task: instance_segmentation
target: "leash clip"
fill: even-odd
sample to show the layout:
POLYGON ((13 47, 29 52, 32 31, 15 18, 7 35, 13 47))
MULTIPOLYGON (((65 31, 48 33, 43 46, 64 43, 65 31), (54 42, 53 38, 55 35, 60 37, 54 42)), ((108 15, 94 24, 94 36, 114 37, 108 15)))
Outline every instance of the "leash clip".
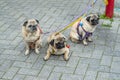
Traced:
POLYGON ((79 26, 82 27, 83 26, 83 22, 81 21, 80 20, 79 26))

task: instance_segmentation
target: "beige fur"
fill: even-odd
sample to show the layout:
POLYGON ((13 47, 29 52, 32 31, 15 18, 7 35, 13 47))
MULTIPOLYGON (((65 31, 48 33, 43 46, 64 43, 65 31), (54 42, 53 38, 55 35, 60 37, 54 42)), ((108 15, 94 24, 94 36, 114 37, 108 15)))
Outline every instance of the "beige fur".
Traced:
MULTIPOLYGON (((79 21, 75 23, 72 27, 70 33, 70 37, 71 41, 76 42, 74 43, 79 43, 80 41, 79 40, 79 36, 77 32, 77 25, 81 22, 79 21)), ((89 22, 85 19, 88 17, 86 17, 82 19, 81 20, 83 24, 83 27, 86 31, 94 33, 93 32, 95 31, 96 27, 96 25, 92 26, 94 25, 91 25, 91 22, 89 22)), ((88 39, 85 39, 82 41, 84 45, 88 45, 87 40, 91 42, 92 40, 91 36, 89 36, 88 39)), ((79 27, 79 31, 81 35, 82 33, 82 36, 85 36, 85 33, 81 27, 79 27)), ((88 16, 90 16, 90 19, 95 17, 92 16, 94 15, 98 17, 96 14, 92 14, 88 16)))
POLYGON ((65 39, 66 40, 65 36, 62 34, 60 33, 56 34, 58 33, 54 33, 49 36, 47 42, 48 40, 48 44, 49 46, 48 47, 46 57, 45 55, 44 60, 48 60, 51 54, 59 55, 64 54, 64 59, 67 60, 69 59, 69 50, 66 46, 66 42, 65 43, 65 47, 61 49, 57 49, 55 45, 53 46, 49 44, 50 42, 50 41, 54 39, 55 40, 54 44, 55 43, 59 42, 60 39, 64 37, 65 39))
POLYGON ((36 31, 33 33, 31 33, 28 29, 29 24, 30 25, 34 25, 35 24, 39 25, 36 21, 35 19, 31 19, 26 22, 29 22, 25 25, 27 26, 22 26, 22 33, 24 41, 26 46, 26 50, 25 55, 28 55, 30 51, 28 50, 33 49, 35 49, 35 51, 38 55, 39 53, 39 49, 42 45, 41 38, 41 33, 38 27, 40 26, 37 27, 37 31, 36 31))

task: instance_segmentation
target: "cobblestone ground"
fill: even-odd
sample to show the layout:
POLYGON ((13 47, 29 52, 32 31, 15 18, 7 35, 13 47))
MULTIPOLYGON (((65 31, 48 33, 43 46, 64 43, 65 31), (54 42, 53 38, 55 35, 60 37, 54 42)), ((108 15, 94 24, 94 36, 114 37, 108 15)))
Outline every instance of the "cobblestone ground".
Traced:
MULTIPOLYGON (((24 55, 25 50, 25 46, 21 33, 21 27, 24 21, 28 19, 33 18, 37 19, 40 21, 40 25, 42 28, 44 32, 50 31, 58 29, 58 27, 62 28, 64 28, 59 26, 63 26, 68 23, 69 23, 73 20, 75 16, 79 15, 82 10, 88 5, 88 1, 86 0, 0 0, 0 80, 120 80, 120 19, 118 18, 114 18, 111 28, 106 28, 101 26, 102 22, 109 22, 102 19, 96 30, 93 36, 94 41, 87 46, 83 46, 83 44, 78 44, 72 43, 69 39, 68 42, 71 45, 70 50, 70 60, 68 61, 64 61, 63 56, 51 56, 49 60, 44 62, 43 57, 45 56, 47 47, 46 46, 46 39, 48 35, 43 35, 43 47, 40 51, 40 54, 38 55, 33 52, 31 52, 31 54, 27 56, 24 55)), ((97 2, 90 12, 93 12, 104 13, 104 4, 99 0, 97 2)), ((68 37, 69 37, 69 29, 62 33, 68 37)), ((117 5, 119 1, 117 0, 117 5)), ((117 7, 119 6, 118 4, 117 7)))

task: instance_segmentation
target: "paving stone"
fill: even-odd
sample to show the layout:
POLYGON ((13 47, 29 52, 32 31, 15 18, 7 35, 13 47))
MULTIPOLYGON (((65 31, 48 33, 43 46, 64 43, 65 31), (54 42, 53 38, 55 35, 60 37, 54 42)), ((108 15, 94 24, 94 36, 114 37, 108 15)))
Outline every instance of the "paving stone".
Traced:
POLYGON ((86 64, 97 65, 101 62, 100 61, 99 59, 89 58, 80 58, 80 62, 78 63, 86 64))
POLYGON ((23 68, 21 68, 18 73, 24 75, 37 75, 39 72, 39 70, 35 69, 23 68))
POLYGON ((5 60, 0 66, 0 71, 5 71, 9 70, 9 69, 13 63, 13 61, 11 60, 5 60))
POLYGON ((3 78, 8 79, 12 79, 15 75, 19 69, 20 68, 13 67, 11 68, 4 74, 3 78))
POLYGON ((2 76, 3 76, 5 72, 0 72, 0 78, 2 78, 2 76))
POLYGON ((26 68, 31 68, 32 66, 32 64, 28 62, 25 62, 15 61, 13 65, 11 65, 15 67, 26 68))
POLYGON ((3 50, 5 51, 1 54, 10 55, 18 55, 22 53, 20 51, 12 50, 3 50))
POLYGON ((69 61, 66 66, 71 67, 76 67, 78 63, 79 59, 79 57, 73 57, 71 56, 69 60, 69 61))
POLYGON ((21 61, 25 61, 27 57, 28 56, 22 56, 10 55, 0 55, 0 58, 3 59, 16 60, 21 61))
POLYGON ((116 43, 115 47, 115 51, 120 51, 119 48, 120 50, 120 45, 119 47, 120 43, 116 43))
POLYGON ((97 72, 98 71, 87 71, 85 76, 84 80, 96 80, 97 72))
POLYGON ((110 71, 110 67, 106 66, 94 65, 89 65, 88 70, 93 71, 98 71, 109 72, 110 71))
POLYGON ((33 80, 34 78, 34 76, 27 76, 26 75, 25 80, 33 80))
POLYGON ((90 57, 97 59, 101 59, 103 52, 104 51, 98 50, 94 50, 92 56, 90 57))
POLYGON ((39 77, 41 77, 47 79, 48 79, 48 78, 53 70, 54 66, 44 65, 44 66, 41 71, 40 70, 39 77))
POLYGON ((79 63, 75 71, 75 74, 85 75, 85 74, 87 70, 88 64, 81 64, 79 63))
POLYGON ((119 74, 111 73, 99 72, 98 75, 97 80, 102 80, 100 79, 105 80, 119 80, 120 79, 120 75, 119 74))
POLYGON ((103 55, 100 65, 101 63, 101 65, 110 66, 112 61, 112 56, 105 56, 103 55))
POLYGON ((120 69, 119 64, 120 66, 120 58, 119 60, 120 57, 113 57, 113 62, 112 63, 110 72, 120 73, 119 71, 120 69))
MULTIPOLYGON (((48 65, 55 65, 55 66, 65 66, 67 62, 66 61, 64 61, 63 57, 62 58, 63 60, 56 59, 56 60, 48 60, 46 63, 46 64, 48 64, 48 65)), ((53 57, 56 57, 56 56, 53 56, 53 57)), ((54 59, 55 59, 55 58, 54 59)))
POLYGON ((68 74, 63 74, 61 78, 61 80, 75 80, 73 79, 78 80, 83 80, 83 76, 82 75, 78 75, 68 74))
POLYGON ((24 80, 25 76, 25 75, 16 74, 16 76, 12 79, 15 80, 24 80))
POLYGON ((47 80, 60 80, 61 74, 61 73, 52 72, 50 75, 49 79, 47 80))
POLYGON ((64 67, 56 66, 53 71, 55 72, 66 73, 73 73, 75 69, 73 68, 68 67, 64 67))

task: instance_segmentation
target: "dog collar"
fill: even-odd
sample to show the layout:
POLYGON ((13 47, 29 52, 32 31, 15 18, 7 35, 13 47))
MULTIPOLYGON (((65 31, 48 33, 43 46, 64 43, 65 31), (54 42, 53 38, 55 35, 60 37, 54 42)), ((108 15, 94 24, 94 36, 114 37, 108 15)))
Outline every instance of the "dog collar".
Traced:
POLYGON ((70 48, 70 45, 66 45, 67 48, 70 48))

